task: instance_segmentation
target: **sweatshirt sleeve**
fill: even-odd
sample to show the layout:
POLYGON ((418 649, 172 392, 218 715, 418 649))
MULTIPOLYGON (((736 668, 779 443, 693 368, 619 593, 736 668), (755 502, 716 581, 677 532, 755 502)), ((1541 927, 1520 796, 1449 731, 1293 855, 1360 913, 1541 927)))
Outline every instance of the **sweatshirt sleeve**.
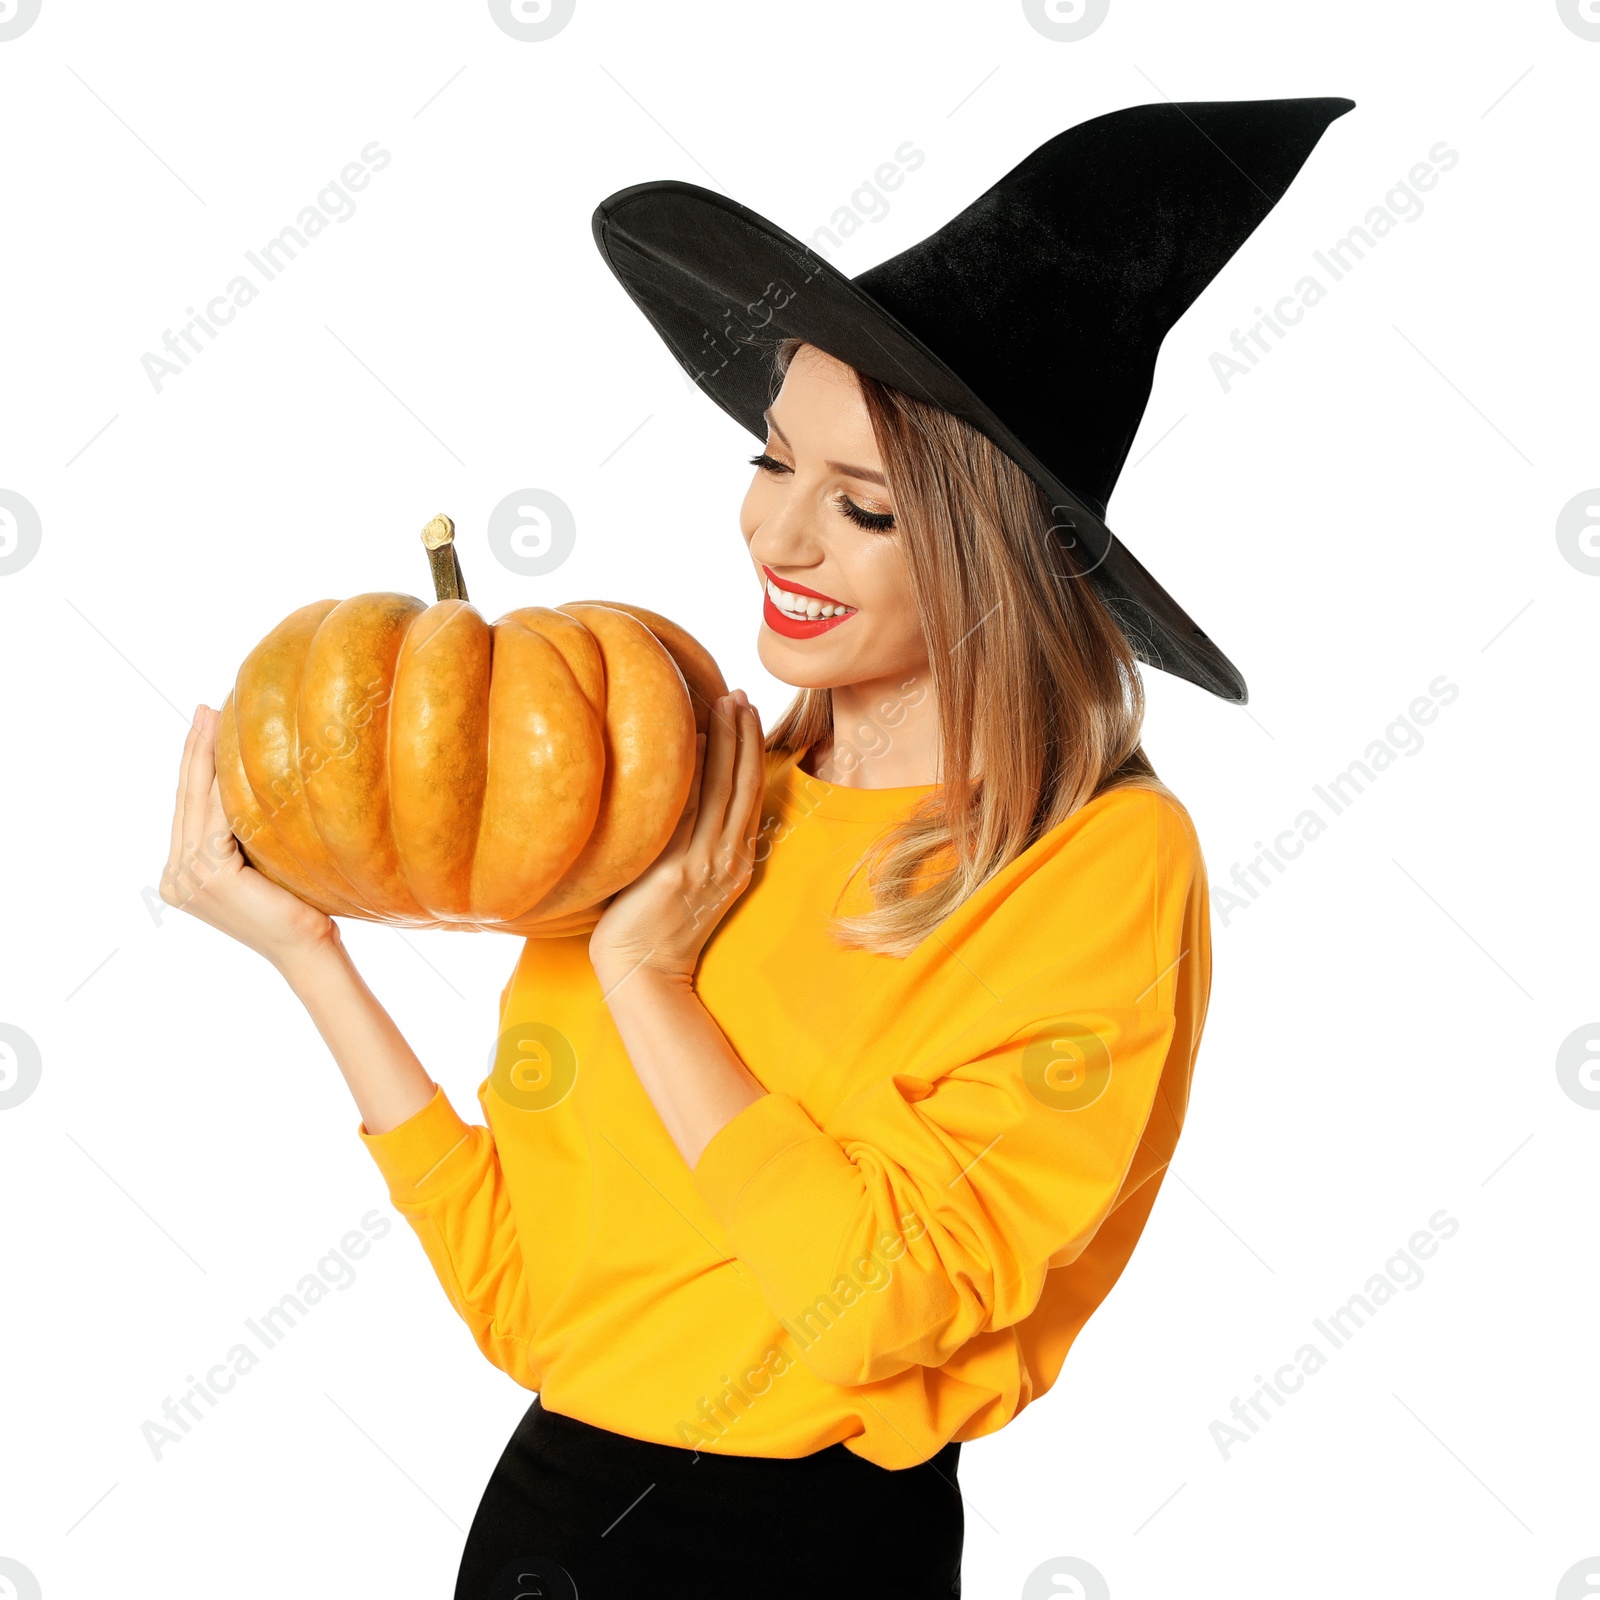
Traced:
POLYGON ((844 1100, 818 1120, 789 1095, 773 1092, 738 1113, 709 1141, 693 1171, 694 1184, 777 1315, 804 1333, 799 1356, 824 1380, 841 1386, 872 1383, 917 1365, 941 1367, 974 1335, 1015 1325, 1037 1305, 1049 1270, 1075 1262, 1116 1207, 1163 1170, 1181 1122, 1209 984, 1209 926, 1203 862, 1187 814, 1161 793, 1142 789, 1101 796, 1095 817, 1009 889, 980 941, 962 947, 962 962, 995 993, 995 1003, 937 1059, 919 1061, 844 1100))
MULTIPOLYGON (((489 1361, 527 1388, 539 1387, 527 1355, 532 1335, 522 1257, 507 1189, 492 1131, 485 1125, 465 1122, 437 1084, 431 1101, 396 1128, 374 1136, 361 1124, 358 1134, 385 1179, 392 1203, 414 1230, 448 1298, 489 1361)), ((501 996, 502 1015, 509 983, 501 996)))

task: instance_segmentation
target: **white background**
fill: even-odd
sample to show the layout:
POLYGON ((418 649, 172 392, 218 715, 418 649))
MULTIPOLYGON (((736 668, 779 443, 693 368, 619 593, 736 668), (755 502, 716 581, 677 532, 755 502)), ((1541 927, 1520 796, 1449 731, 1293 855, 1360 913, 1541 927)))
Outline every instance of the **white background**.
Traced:
MULTIPOLYGON (((665 176, 713 186, 808 237, 907 139, 927 160, 832 259, 852 276, 930 233, 1047 137, 1103 111, 1147 101, 1351 96, 1285 198, 1172 333, 1109 521, 1245 672, 1247 711, 1151 672, 1147 751, 1194 816, 1219 887, 1443 674, 1460 694, 1248 909, 1215 914, 1215 993, 1184 1138, 1139 1250, 1047 1397, 963 1456, 970 1596, 1093 1593, 1048 1571, 1058 1556, 1093 1564, 1112 1596, 1557 1595, 1563 1573, 1596 1554, 1596 1092, 1563 1092, 1557 1049, 1596 1018, 1594 670, 1600 560, 1565 560, 1555 534, 1561 507, 1596 486, 1596 102, 1600 49, 1539 3, 1328 7, 1120 0, 1087 39, 1053 42, 1014 4, 679 6, 587 1, 553 39, 517 42, 479 5, 44 5, 33 27, 0 47, 0 484, 39 512, 39 554, 0 580, 5 829, 0 1020, 38 1045, 39 1087, 1 1114, 0 1555, 29 1569, 43 1595, 446 1596, 483 1483, 530 1397, 479 1357, 403 1224, 159 1462, 140 1434, 161 1409, 386 1198, 335 1065, 274 972, 156 899, 185 720, 281 615, 315 597, 428 586, 417 530, 440 509, 456 518, 471 593, 484 611, 603 595, 649 604, 691 626, 772 723, 790 693, 756 662, 758 605, 735 525, 753 441, 693 389, 595 252, 589 213, 614 188, 665 176), (386 171, 158 394, 140 362, 374 139, 393 156, 386 171), (1460 1226, 1403 1290, 1227 1460, 1210 1431, 1443 1208, 1460 1226), (1227 393, 1210 362, 1443 140, 1459 163, 1227 393), (573 508, 577 549, 551 576, 518 577, 488 551, 489 510, 529 486, 573 508)), ((473 1115, 515 941, 346 924, 360 967, 463 1114, 473 1115)))

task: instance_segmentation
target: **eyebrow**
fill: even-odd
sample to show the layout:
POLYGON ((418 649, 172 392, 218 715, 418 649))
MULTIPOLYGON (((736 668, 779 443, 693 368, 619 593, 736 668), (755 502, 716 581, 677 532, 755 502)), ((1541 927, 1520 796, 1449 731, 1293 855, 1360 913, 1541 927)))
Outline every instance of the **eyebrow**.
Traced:
MULTIPOLYGON (((886 478, 879 472, 830 460, 824 464, 839 474, 874 483, 887 488, 886 478)), ((783 444, 792 451, 792 446, 772 415, 770 407, 762 415, 772 431, 783 444)))

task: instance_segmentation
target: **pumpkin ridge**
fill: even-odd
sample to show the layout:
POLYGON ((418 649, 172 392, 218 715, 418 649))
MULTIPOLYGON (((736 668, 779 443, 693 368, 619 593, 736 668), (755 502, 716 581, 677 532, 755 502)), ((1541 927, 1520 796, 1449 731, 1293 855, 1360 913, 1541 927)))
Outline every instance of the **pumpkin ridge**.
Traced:
MULTIPOLYGON (((603 724, 607 682, 604 653, 587 629, 577 619, 568 617, 561 607, 516 607, 498 618, 491 632, 493 638, 501 627, 515 627, 521 631, 538 635, 560 660, 580 700, 588 709, 594 730, 604 746, 603 724), (597 670, 598 682, 591 687, 580 674, 571 655, 561 641, 574 635, 586 641, 592 652, 592 665, 597 670), (573 633, 551 634, 530 620, 530 616, 539 617, 541 613, 570 624, 573 633)), ((581 853, 597 822, 604 789, 604 773, 589 827, 576 842, 559 875, 501 925, 512 931, 520 931, 522 924, 528 921, 535 907, 563 884, 574 862, 581 853)))
POLYGON ((313 904, 322 899, 330 913, 360 916, 359 908, 323 881, 296 856, 263 811, 247 774, 242 755, 237 708, 237 676, 221 710, 215 751, 218 787, 226 821, 239 841, 251 866, 275 883, 313 904))
POLYGON ((295 765, 300 777, 301 800, 305 806, 312 833, 317 837, 329 867, 355 903, 363 908, 358 915, 367 920, 382 920, 381 914, 368 897, 343 870, 333 852, 322 839, 305 791, 305 776, 301 762, 300 725, 300 692, 303 685, 307 666, 312 657, 316 639, 341 602, 335 602, 306 642, 300 657, 296 684, 294 725, 296 744, 295 765))
POLYGON ((471 920, 470 859, 464 859, 468 838, 477 839, 485 781, 482 746, 487 734, 475 712, 489 681, 490 632, 478 609, 456 596, 422 609, 409 622, 394 658, 384 770, 389 794, 389 829, 397 864, 412 898, 443 927, 471 920), (445 645, 434 652, 433 645, 448 635, 445 645))
POLYGON ((400 632, 387 678, 387 696, 383 702, 386 712, 381 762, 378 767, 382 774, 385 811, 383 830, 388 840, 399 886, 426 919, 424 926, 438 926, 440 921, 436 908, 424 901, 411 887, 404 857, 395 834, 395 816, 393 770, 391 759, 395 726, 394 707, 394 691, 400 658, 412 630, 428 609, 425 602, 417 601, 423 608, 411 614, 400 632))
POLYGON ((605 760, 603 734, 587 695, 563 652, 540 627, 512 614, 492 626, 487 726, 492 747, 498 732, 504 741, 490 767, 473 868, 471 909, 473 917, 501 922, 521 915, 528 901, 536 901, 564 880, 571 863, 586 844, 595 824, 605 760))
POLYGON ((557 607, 588 628, 582 610, 602 613, 604 632, 591 628, 599 641, 606 674, 605 775, 595 827, 568 874, 532 910, 539 918, 555 919, 585 910, 629 884, 655 857, 673 832, 694 777, 694 710, 685 678, 671 652, 642 621, 619 608, 599 603, 557 607), (659 759, 641 763, 638 749, 644 725, 651 725, 651 741, 663 752, 678 756, 675 775, 659 759), (625 669, 628 703, 618 693, 622 680, 613 681, 613 665, 625 669), (618 732, 626 735, 620 747, 613 742, 618 732))
POLYGON ((339 871, 371 908, 371 919, 405 926, 435 920, 404 885, 397 858, 380 843, 389 841, 392 801, 387 774, 388 730, 399 641, 412 622, 401 617, 419 615, 428 608, 417 597, 393 591, 374 591, 342 600, 319 624, 305 651, 297 710, 297 732, 320 712, 330 713, 325 729, 337 733, 337 749, 310 748, 318 764, 307 763, 306 800, 316 833, 339 871), (377 670, 373 680, 355 680, 365 686, 359 723, 350 716, 354 675, 363 665, 377 670), (386 719, 379 764, 362 748, 374 717, 386 719), (357 879, 345 865, 346 858, 369 870, 357 879), (371 781, 355 781, 363 773, 371 781))
MULTIPOLYGON (((287 799, 260 785, 248 762, 242 761, 247 783, 276 840, 313 879, 330 875, 343 898, 356 908, 347 913, 368 920, 380 920, 377 910, 345 875, 319 835, 305 793, 305 774, 301 758, 299 722, 299 692, 311 641, 340 601, 317 601, 292 613, 260 640, 241 665, 235 681, 236 716, 247 669, 277 688, 280 706, 279 719, 293 739, 293 751, 288 760, 290 791, 287 799), (284 634, 305 613, 326 603, 327 608, 305 639, 292 648, 284 634), (293 694, 285 694, 282 678, 293 674, 293 694), (287 825, 295 822, 297 810, 303 818, 301 826, 290 831, 287 825), (266 652, 277 672, 267 670, 262 652, 266 652), (308 858, 303 845, 315 846, 315 853, 308 858)), ((240 727, 241 753, 246 744, 240 727)))

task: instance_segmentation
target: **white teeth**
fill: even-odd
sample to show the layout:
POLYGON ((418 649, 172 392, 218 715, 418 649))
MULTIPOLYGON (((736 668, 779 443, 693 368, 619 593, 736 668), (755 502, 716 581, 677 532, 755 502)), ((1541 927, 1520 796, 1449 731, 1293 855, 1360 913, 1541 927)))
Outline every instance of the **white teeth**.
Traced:
POLYGON ((854 608, 845 605, 819 601, 815 597, 789 593, 769 579, 766 584, 767 592, 774 604, 788 615, 800 620, 814 620, 825 617, 850 614, 854 608))

